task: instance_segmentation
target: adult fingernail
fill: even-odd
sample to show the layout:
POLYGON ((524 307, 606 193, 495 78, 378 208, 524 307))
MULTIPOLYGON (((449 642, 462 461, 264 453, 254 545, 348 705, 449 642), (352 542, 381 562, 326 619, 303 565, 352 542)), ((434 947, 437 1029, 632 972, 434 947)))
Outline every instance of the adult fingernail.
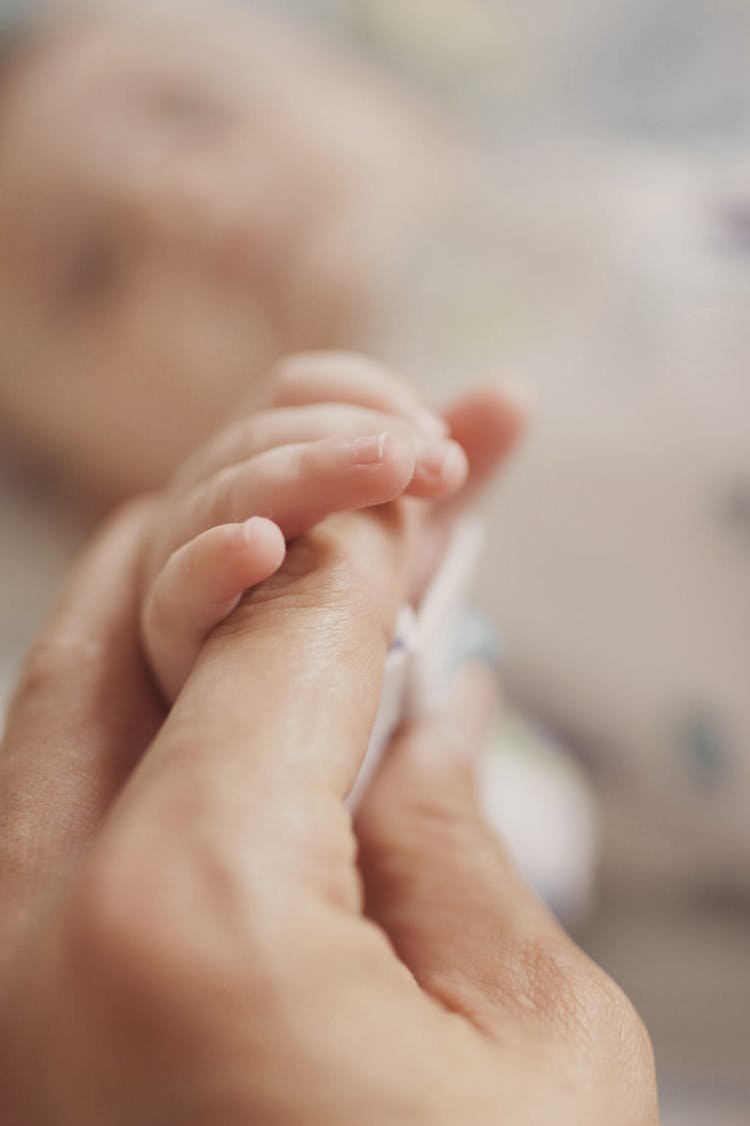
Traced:
POLYGON ((388 444, 389 432, 384 432, 377 435, 362 437, 351 442, 351 450, 354 458, 355 464, 364 466, 381 464, 384 460, 388 444))

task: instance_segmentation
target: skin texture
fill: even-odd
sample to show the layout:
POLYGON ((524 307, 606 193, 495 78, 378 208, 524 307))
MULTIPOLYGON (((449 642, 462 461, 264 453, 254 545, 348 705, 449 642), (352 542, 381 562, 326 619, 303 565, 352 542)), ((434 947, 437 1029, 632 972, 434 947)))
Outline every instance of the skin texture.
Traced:
MULTIPOLYGON (((336 1126, 397 1124, 444 1126, 656 1126, 657 1114, 652 1055, 646 1031, 618 988, 578 950, 515 875, 501 847, 480 821, 474 796, 473 759, 495 705, 493 681, 482 668, 465 669, 443 714, 399 733, 353 827, 343 802, 366 750, 394 619, 413 583, 423 530, 420 502, 407 498, 375 509, 333 516, 292 544, 278 574, 254 591, 206 644, 169 716, 146 668, 138 634, 143 546, 158 518, 158 500, 132 507, 103 532, 74 575, 56 616, 26 665, 0 754, 0 1047, 4 1122, 11 1126, 188 1126, 336 1126)), ((502 395, 479 390, 445 416, 469 456, 469 494, 512 446, 522 419, 502 395)))
POLYGON ((425 115, 383 82, 251 17, 212 12, 210 22, 186 11, 154 13, 129 4, 120 10, 73 13, 46 28, 7 75, 0 99, 0 426, 20 450, 102 503, 163 484, 176 465, 221 423, 255 381, 281 356, 300 349, 346 346, 359 337, 386 267, 439 181, 436 131, 425 115), (313 120, 299 107, 315 104, 313 120))
MULTIPOLYGON (((405 382, 374 362, 354 355, 299 355, 279 365, 255 394, 256 407, 199 449, 176 477, 163 500, 144 552, 143 638, 152 668, 167 700, 173 701, 184 683, 208 634, 236 608, 244 591, 274 575, 284 561, 285 545, 333 513, 381 505, 403 495, 443 503, 463 490, 470 468, 463 447, 450 439, 448 422, 428 412, 405 382), (338 383, 349 402, 333 402, 338 383)), ((493 395, 511 427, 521 414, 499 387, 493 395)))
POLYGON ((389 633, 408 583, 412 537, 409 507, 333 518, 295 545, 278 575, 252 595, 206 646, 177 704, 166 721, 138 652, 135 572, 141 536, 151 514, 133 510, 107 531, 82 565, 55 620, 28 663, 0 758, 2 939, 0 1041, 4 1121, 10 1126, 129 1126, 133 1123, 301 1125, 464 1124, 468 1126, 656 1126, 657 1111, 650 1045, 640 1021, 615 985, 580 953, 518 879, 476 812, 472 758, 494 703, 491 682, 482 670, 465 671, 443 715, 399 734, 354 830, 342 804, 367 744, 389 633))
MULTIPOLYGON (((468 670, 442 716, 400 734, 354 828, 343 804, 367 745, 394 617, 423 570, 424 517, 413 497, 367 512, 334 516, 295 541, 274 576, 252 593, 207 641, 170 715, 144 661, 139 635, 145 547, 163 513, 158 501, 129 510, 104 532, 73 578, 56 617, 27 663, 0 753, 0 1068, 7 1126, 362 1124, 654 1126, 657 1116, 650 1045, 639 1019, 614 985, 578 951, 518 880, 475 810, 472 757, 494 703, 486 673, 468 670)), ((52 35, 15 80, 0 122, 1 403, 5 424, 25 447, 111 496, 157 481, 213 427, 279 351, 346 339, 366 304, 375 251, 412 192, 392 171, 412 164, 414 131, 381 90, 294 53, 285 65, 256 43, 253 68, 222 42, 125 21, 91 20, 75 35, 52 35), (323 144, 299 129, 298 104, 312 95, 346 111, 329 116, 323 144), (360 96, 381 124, 357 147, 360 96), (360 219, 375 198, 377 222, 363 233, 360 219)), ((519 418, 496 393, 476 391, 447 415, 451 433, 467 452, 474 488, 518 433, 519 418)), ((154 548, 154 577, 200 522, 154 548)), ((268 571, 282 546, 265 523, 268 571)), ((240 451, 249 434, 239 422, 230 440, 240 451)), ((193 461, 191 490, 211 476, 193 461)))

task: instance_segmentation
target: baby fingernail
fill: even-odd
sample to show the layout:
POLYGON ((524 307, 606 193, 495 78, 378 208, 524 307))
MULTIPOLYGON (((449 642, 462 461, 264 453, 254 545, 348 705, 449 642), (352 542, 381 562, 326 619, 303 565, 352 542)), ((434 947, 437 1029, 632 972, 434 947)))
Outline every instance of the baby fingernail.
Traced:
POLYGON ((448 425, 442 417, 434 412, 426 409, 423 409, 416 412, 414 419, 421 430, 426 434, 436 437, 446 437, 449 433, 449 429, 448 425))
POLYGON ((245 538, 248 540, 252 539, 259 530, 263 522, 260 517, 254 516, 244 522, 242 528, 245 538))
POLYGON ((419 442, 417 447, 418 459, 418 469, 424 475, 443 481, 451 480, 463 473, 466 462, 466 457, 460 446, 456 443, 451 441, 431 439, 424 439, 419 442))
POLYGON ((380 464, 384 461, 389 435, 385 432, 378 435, 364 437, 354 440, 351 444, 351 450, 356 464, 364 466, 380 464))

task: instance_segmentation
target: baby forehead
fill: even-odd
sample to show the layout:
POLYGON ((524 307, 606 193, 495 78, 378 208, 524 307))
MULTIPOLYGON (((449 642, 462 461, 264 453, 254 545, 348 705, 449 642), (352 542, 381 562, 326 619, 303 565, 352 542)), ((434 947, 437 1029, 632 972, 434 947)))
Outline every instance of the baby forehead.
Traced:
POLYGON ((174 91, 220 82, 227 88, 230 81, 227 51, 221 36, 202 35, 194 19, 99 13, 63 21, 46 29, 25 50, 0 93, 0 177, 4 194, 13 193, 13 186, 50 172, 58 178, 67 167, 72 177, 91 160, 104 161, 128 140, 128 129, 141 125, 139 110, 147 111, 157 98, 174 91))
MULTIPOLYGON (((146 33, 146 20, 97 17, 73 17, 44 27, 35 35, 21 39, 0 86, 0 246, 6 270, 15 269, 14 251, 24 252, 26 262, 34 245, 45 236, 44 229, 63 198, 81 196, 81 186, 89 180, 92 166, 109 161, 116 147, 128 147, 127 122, 136 118, 125 111, 138 91, 146 89, 152 77, 175 70, 176 49, 146 33)), ((185 49, 180 47, 181 66, 185 69, 185 49)))
POLYGON ((27 118, 56 106, 60 112, 78 111, 91 104, 92 95, 123 92, 138 92, 155 79, 216 73, 216 64, 228 65, 229 45, 225 36, 205 33, 206 25, 193 19, 173 17, 99 13, 94 15, 61 21, 59 25, 47 28, 23 50, 21 63, 14 68, 11 81, 3 91, 2 102, 19 115, 25 110, 27 118))

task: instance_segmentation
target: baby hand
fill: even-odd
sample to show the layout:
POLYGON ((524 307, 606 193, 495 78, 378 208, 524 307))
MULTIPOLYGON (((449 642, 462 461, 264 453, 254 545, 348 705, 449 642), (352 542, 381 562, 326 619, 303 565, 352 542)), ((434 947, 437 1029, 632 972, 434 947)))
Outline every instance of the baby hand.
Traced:
POLYGON ((410 386, 372 362, 356 356, 297 356, 279 366, 254 397, 254 410, 235 421, 194 455, 179 473, 158 508, 149 543, 145 544, 142 636, 153 671, 168 701, 173 701, 182 688, 208 635, 234 611, 246 591, 278 572, 285 558, 287 544, 333 513, 384 504, 405 495, 440 501, 455 495, 465 483, 469 465, 462 447, 448 438, 445 423, 425 409, 410 386))

